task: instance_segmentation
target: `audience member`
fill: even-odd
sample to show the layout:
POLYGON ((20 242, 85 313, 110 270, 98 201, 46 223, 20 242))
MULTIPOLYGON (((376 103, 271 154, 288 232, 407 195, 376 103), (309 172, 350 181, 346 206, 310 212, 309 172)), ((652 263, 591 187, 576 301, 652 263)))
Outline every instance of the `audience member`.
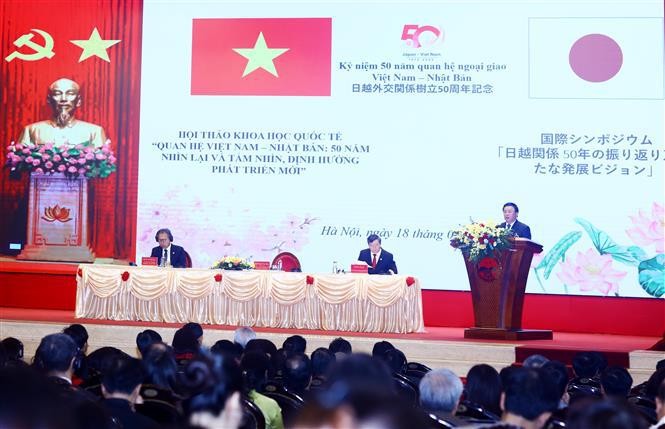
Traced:
POLYGON ((324 378, 326 373, 331 365, 335 362, 335 355, 331 351, 323 347, 319 347, 311 354, 312 374, 313 377, 324 378))
POLYGON ((601 366, 601 363, 597 354, 590 352, 580 352, 573 357, 572 364, 573 370, 576 378, 575 380, 583 383, 588 382, 599 374, 599 370, 601 366))
POLYGON ((524 360, 522 365, 527 368, 535 369, 540 368, 550 360, 546 357, 539 354, 534 354, 529 356, 524 360))
POLYGON ((557 408, 553 411, 546 427, 553 427, 548 424, 563 423, 564 425, 567 418, 569 399, 569 397, 567 390, 568 380, 568 373, 565 365, 558 361, 549 361, 543 365, 541 369, 549 383, 554 387, 559 402, 557 408))
POLYGON ((202 345, 203 339, 203 330, 202 326, 198 323, 192 322, 187 322, 189 323, 184 324, 182 328, 180 329, 185 329, 190 331, 194 336, 200 347, 202 345))
POLYGON ((87 353, 89 335, 86 329, 83 325, 79 324, 72 324, 63 330, 63 333, 71 337, 76 343, 77 347, 83 354, 87 353))
POLYGON ((128 354, 114 347, 106 346, 93 351, 87 357, 87 361, 89 372, 100 374, 104 373, 116 359, 124 358, 130 356, 128 354))
POLYGON ((186 360, 190 359, 200 351, 200 344, 196 335, 191 329, 183 327, 177 330, 174 335, 172 343, 172 346, 176 355, 176 360, 186 360))
POLYGON ((569 411, 566 429, 646 429, 647 425, 643 419, 623 400, 613 399, 585 398, 572 405, 569 411))
POLYGON ((386 351, 396 348, 389 342, 387 341, 379 341, 374 344, 372 350, 372 357, 377 358, 382 358, 386 351))
POLYGON ((162 342, 162 338, 160 334, 155 331, 150 329, 145 329, 147 330, 142 331, 137 334, 136 341, 137 349, 142 357, 151 345, 155 343, 162 342))
POLYGON ((617 366, 610 366, 603 371, 600 378, 601 383, 602 393, 607 397, 626 398, 630 391, 633 381, 633 379, 625 368, 617 366))
POLYGON ((239 427, 242 421, 242 408, 241 404, 242 378, 240 368, 233 360, 206 353, 200 353, 187 363, 183 371, 181 379, 187 398, 183 401, 184 409, 189 424, 203 428, 216 428, 235 429, 239 427))
POLYGON ((648 398, 653 399, 657 396, 659 387, 665 380, 665 367, 660 367, 662 368, 656 370, 649 378, 646 383, 644 390, 644 395, 648 398))
POLYGON ((281 429, 284 427, 281 409, 275 400, 259 393, 266 381, 269 363, 269 359, 267 355, 260 351, 256 350, 246 352, 243 356, 241 362, 241 366, 244 378, 245 389, 248 393, 249 398, 258 406, 265 418, 267 429, 281 429))
POLYGON ((290 391, 302 397, 304 397, 310 383, 312 375, 312 371, 310 359, 303 353, 295 353, 287 357, 284 367, 284 386, 290 391))
POLYGON ((24 348, 23 343, 19 340, 13 337, 8 337, 2 340, 2 345, 6 354, 6 359, 10 362, 14 362, 23 361, 24 352, 24 348))
POLYGON ((428 372, 421 380, 419 385, 420 397, 420 404, 425 411, 448 423, 456 426, 460 426, 466 424, 465 420, 455 417, 455 413, 459 404, 463 389, 462 383, 459 377, 454 373, 447 369, 437 369, 428 372))
POLYGON ((214 354, 220 355, 234 360, 239 364, 243 351, 243 347, 239 344, 235 342, 231 342, 230 340, 218 340, 209 350, 214 354))
POLYGON ((85 327, 80 324, 72 324, 63 330, 63 333, 71 337, 75 342, 77 346, 77 358, 75 362, 74 371, 75 379, 72 380, 75 385, 79 384, 84 380, 89 377, 86 355, 88 347, 88 340, 89 336, 85 327))
POLYGON ((1 341, 0 344, 0 368, 4 367, 8 360, 8 356, 4 346, 1 341))
POLYGON ((249 341, 254 339, 257 337, 255 332, 252 328, 245 326, 236 329, 234 333, 234 338, 233 342, 240 345, 243 350, 249 341))
POLYGON ((4 368, 0 367, 0 428, 27 428, 66 429, 76 427, 74 417, 65 401, 60 399, 60 393, 55 385, 46 381, 45 377, 28 367, 14 367, 4 368))
POLYGON ((338 359, 340 356, 336 354, 340 353, 341 355, 352 354, 352 347, 350 342, 340 337, 339 337, 331 341, 328 348, 338 359))
POLYGON ((28 366, 15 366, 7 368, 0 368, 0 427, 5 428, 81 429, 118 429, 111 417, 104 409, 95 402, 87 400, 83 395, 79 395, 73 390, 64 390, 59 386, 48 381, 44 376, 28 366))
POLYGON ((498 372, 492 366, 485 364, 479 364, 473 366, 466 375, 465 395, 465 399, 471 403, 479 406, 498 417, 502 413, 500 405, 501 390, 501 381, 498 372))
POLYGON ((161 342, 157 342, 149 346, 145 351, 142 361, 143 368, 145 375, 145 383, 155 387, 173 392, 177 392, 177 365, 173 349, 169 346, 161 342))
POLYGON ((274 382, 278 384, 282 384, 284 376, 284 367, 288 354, 283 348, 277 350, 270 358, 270 367, 268 373, 268 377, 274 382))
POLYGON ((282 347, 288 354, 297 353, 305 353, 306 349, 306 342, 305 338, 299 335, 294 335, 287 338, 283 343, 282 347))
POLYGON ((658 389, 657 394, 655 397, 656 411, 658 422, 651 427, 651 429, 661 429, 665 428, 665 381, 662 381, 658 389))
POLYGON ((59 385, 71 386, 73 373, 74 362, 77 355, 78 349, 77 345, 71 337, 65 334, 51 334, 43 337, 35 353, 33 363, 34 367, 49 377, 54 382, 59 385))
POLYGON ((343 390, 347 392, 364 392, 369 391, 374 392, 378 391, 391 395, 396 395, 395 386, 389 369, 384 361, 373 358, 366 353, 349 354, 346 358, 336 361, 330 368, 327 375, 327 386, 331 388, 337 384, 344 387, 343 390))
POLYGON ((265 339, 258 338, 249 341, 245 347, 245 351, 255 350, 259 350, 268 355, 270 359, 277 353, 277 348, 273 342, 269 340, 265 339))
POLYGON ((385 361, 387 365, 393 374, 404 374, 406 370, 407 366, 407 361, 406 357, 403 352, 397 349, 393 348, 393 349, 388 350, 383 354, 381 358, 385 361))
POLYGON ((138 403, 140 398, 139 393, 144 377, 144 373, 140 361, 130 357, 117 359, 102 376, 102 392, 105 398, 102 403, 105 408, 110 412, 113 417, 119 421, 124 429, 159 428, 160 426, 154 421, 142 415, 135 412, 134 405, 138 403))
POLYGON ((541 429, 557 407, 558 401, 556 390, 542 370, 517 367, 505 372, 502 382, 504 390, 503 397, 503 409, 502 422, 527 429, 541 429))

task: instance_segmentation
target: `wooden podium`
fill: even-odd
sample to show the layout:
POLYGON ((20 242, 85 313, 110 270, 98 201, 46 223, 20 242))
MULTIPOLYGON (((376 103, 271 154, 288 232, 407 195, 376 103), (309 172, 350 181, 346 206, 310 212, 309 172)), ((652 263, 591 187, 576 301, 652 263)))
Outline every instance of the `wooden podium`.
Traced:
POLYGON ((95 258, 94 252, 89 248, 87 219, 88 215, 88 185, 86 177, 68 178, 62 173, 52 174, 43 174, 31 173, 30 178, 27 236, 26 245, 16 259, 23 260, 85 262, 93 262, 95 258))
POLYGON ((486 257, 474 262, 469 261, 467 255, 463 254, 471 289, 475 323, 475 327, 466 329, 464 334, 465 338, 486 339, 519 340, 552 339, 552 331, 546 330, 525 330, 521 329, 524 294, 533 254, 542 252, 542 246, 528 239, 516 238, 510 240, 510 247, 498 253, 493 257, 486 257))

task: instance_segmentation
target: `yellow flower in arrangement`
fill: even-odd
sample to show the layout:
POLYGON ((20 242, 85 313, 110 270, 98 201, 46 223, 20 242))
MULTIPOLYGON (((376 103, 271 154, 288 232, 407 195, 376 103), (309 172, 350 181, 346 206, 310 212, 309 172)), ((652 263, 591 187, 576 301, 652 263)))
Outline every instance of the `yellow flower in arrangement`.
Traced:
POLYGON ((470 261, 476 262, 483 257, 492 255, 494 251, 503 249, 509 247, 508 238, 513 234, 508 230, 499 226, 494 222, 489 220, 482 222, 473 222, 456 229, 449 231, 448 236, 451 246, 462 251, 470 261))
POLYGON ((237 270, 245 270, 254 269, 254 263, 245 259, 235 256, 226 256, 216 261, 211 268, 212 269, 237 270))

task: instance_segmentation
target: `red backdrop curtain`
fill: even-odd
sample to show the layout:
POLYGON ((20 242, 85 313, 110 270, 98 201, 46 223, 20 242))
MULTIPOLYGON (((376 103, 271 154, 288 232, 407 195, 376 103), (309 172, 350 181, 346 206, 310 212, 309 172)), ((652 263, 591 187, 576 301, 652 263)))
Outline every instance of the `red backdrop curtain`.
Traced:
MULTIPOLYGON (((116 154, 118 170, 107 179, 94 179, 90 181, 90 226, 91 246, 98 257, 133 259, 135 253, 139 128, 142 0, 122 0, 82 1, 78 0, 3 0, 0 5, 2 19, 0 80, 2 104, 0 112, 0 142, 3 148, 17 138, 25 125, 49 118, 51 113, 46 103, 47 89, 52 82, 61 77, 73 79, 81 86, 83 104, 76 114, 77 118, 103 126, 116 154), (13 42, 23 34, 35 33, 31 41, 44 46, 44 38, 32 29, 44 30, 54 39, 53 57, 30 61, 19 58, 7 62, 5 58, 15 51, 27 54, 35 52, 30 46, 16 47, 13 42), (79 62, 82 50, 70 40, 88 40, 96 27, 103 40, 121 40, 107 50, 110 63, 95 55, 79 62)), ((27 191, 27 174, 15 178, 6 167, 0 176, 0 233, 1 253, 5 251, 11 237, 25 238, 24 220, 27 191)), ((6 163, 6 150, 0 152, 0 162, 6 163)))

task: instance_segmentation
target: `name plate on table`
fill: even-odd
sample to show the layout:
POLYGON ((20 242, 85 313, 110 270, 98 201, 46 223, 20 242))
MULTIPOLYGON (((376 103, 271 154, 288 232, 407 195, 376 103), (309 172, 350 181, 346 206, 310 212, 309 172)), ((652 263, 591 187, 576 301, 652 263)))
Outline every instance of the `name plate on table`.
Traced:
POLYGON ((142 257, 141 261, 141 265, 144 266, 157 266, 158 264, 158 258, 156 257, 142 257))
POLYGON ((351 273, 360 273, 367 274, 368 272, 368 266, 364 264, 352 264, 351 267, 351 273))
POLYGON ((254 261, 254 269, 257 270, 270 270, 270 262, 268 261, 254 261))

